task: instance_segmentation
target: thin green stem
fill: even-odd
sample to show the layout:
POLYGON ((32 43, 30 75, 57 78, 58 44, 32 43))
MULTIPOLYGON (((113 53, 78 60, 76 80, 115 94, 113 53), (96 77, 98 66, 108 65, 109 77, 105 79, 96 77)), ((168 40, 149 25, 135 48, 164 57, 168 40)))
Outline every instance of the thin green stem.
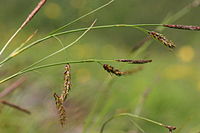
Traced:
MULTIPOLYGON (((185 15, 193 9, 192 6, 186 5, 188 6, 186 6, 177 12, 172 14, 168 17, 165 18, 162 22, 162 23, 167 24, 173 23, 184 16, 185 15)), ((152 40, 148 40, 150 41, 144 42, 146 43, 135 52, 134 53, 132 52, 126 57, 128 58, 132 57, 136 57, 143 52, 149 47, 152 42, 152 40)), ((86 125, 90 125, 92 122, 92 118, 94 118, 95 110, 97 110, 99 105, 102 101, 104 101, 101 97, 96 104, 97 105, 92 108, 92 112, 90 114, 90 119, 87 120, 85 124, 86 125)), ((160 32, 166 29, 166 28, 161 25, 163 24, 159 25, 158 26, 155 30, 160 32)), ((113 79, 110 79, 108 83, 107 88, 110 88, 109 84, 114 81, 115 78, 111 78, 113 79)), ((103 110, 104 107, 100 108, 103 110)), ((85 132, 87 132, 86 129, 85 132)))
POLYGON ((137 124, 134 120, 130 119, 130 121, 140 132, 145 133, 145 131, 140 127, 141 126, 137 124))
POLYGON ((39 60, 26 68, 25 69, 25 70, 34 66, 44 61, 45 60, 46 60, 51 57, 63 51, 77 43, 92 27, 95 23, 97 21, 95 20, 90 27, 86 29, 84 33, 80 35, 77 39, 68 45, 64 47, 49 55, 39 60))
MULTIPOLYGON (((27 45, 13 54, 4 59, 1 63, 0 61, 0 65, 4 64, 5 63, 14 57, 23 52, 24 52, 24 51, 29 49, 37 44, 38 44, 51 38, 57 36, 59 36, 67 34, 79 32, 87 30, 87 28, 81 28, 79 29, 70 30, 66 31, 57 33, 50 35, 47 36, 38 40, 35 40, 37 41, 30 43, 32 44, 27 45)), ((98 29, 103 29, 117 27, 130 27, 141 30, 143 33, 144 31, 144 29, 142 31, 141 28, 140 29, 137 27, 150 26, 159 26, 163 24, 136 24, 132 25, 126 24, 114 24, 116 25, 112 25, 96 26, 92 27, 91 30, 98 29)))
MULTIPOLYGON (((170 15, 171 16, 167 16, 161 23, 164 24, 168 24, 173 23, 181 18, 191 11, 193 8, 191 5, 195 0, 188 5, 182 8, 182 9, 175 13, 170 15)), ((136 53, 132 53, 135 55, 133 55, 134 57, 138 55, 139 54, 140 54, 146 50, 149 46, 151 44, 152 40, 148 40, 146 43, 146 44, 143 45, 143 48, 139 49, 136 53)), ((160 26, 158 25, 155 30, 160 32, 165 30, 166 28, 167 27, 163 27, 161 24, 160 26)))
POLYGON ((50 33, 50 35, 55 33, 61 30, 74 23, 85 17, 86 17, 92 14, 105 7, 109 5, 113 2, 115 1, 113 0, 112 0, 107 3, 93 10, 88 13, 87 13, 84 15, 74 20, 69 23, 66 24, 55 30, 50 33))
POLYGON ((51 64, 43 65, 35 67, 30 68, 23 70, 20 71, 0 81, 0 85, 1 84, 13 78, 28 72, 34 71, 40 69, 51 67, 55 66, 62 65, 69 63, 70 64, 85 63, 89 63, 96 62, 96 63, 103 62, 112 62, 116 60, 104 60, 92 59, 89 59, 85 60, 72 61, 60 62, 51 64))
POLYGON ((100 130, 100 133, 103 133, 104 130, 106 125, 112 120, 119 117, 124 117, 124 116, 132 118, 135 118, 149 122, 153 124, 154 124, 167 128, 172 126, 168 126, 159 122, 154 121, 150 119, 136 115, 128 113, 120 113, 122 114, 118 114, 110 118, 104 122, 100 130))
POLYGON ((22 28, 21 27, 17 29, 17 30, 11 37, 4 46, 1 50, 0 52, 0 56, 2 54, 11 42, 15 37, 21 30, 22 28))
MULTIPOLYGON (((111 3, 115 1, 113 0, 112 0, 107 3, 95 9, 80 17, 74 20, 69 23, 64 25, 57 29, 51 32, 49 35, 51 35, 61 30, 74 23, 82 19, 83 18, 88 16, 107 6, 111 4, 111 3)), ((14 34, 8 41, 2 49, 0 53, 0 56, 6 48, 13 39, 18 33, 21 29, 19 28, 14 34)), ((21 48, 21 47, 11 53, 11 55, 10 55, 3 60, 0 64, 1 67, 2 65, 2 64, 6 62, 12 58, 13 57, 12 55, 13 53, 16 55, 19 53, 14 53, 15 52, 21 48)), ((49 37, 45 38, 48 39, 48 38, 49 37)))
MULTIPOLYGON (((16 55, 16 54, 18 51, 19 50, 25 45, 29 42, 27 41, 30 41, 32 38, 37 32, 37 29, 32 35, 28 37, 28 39, 24 42, 12 52, 11 53, 10 55, 5 58, 2 62, 5 62, 9 60, 9 57, 16 55)), ((1 66, 2 66, 2 65, 1 64, 1 66)))

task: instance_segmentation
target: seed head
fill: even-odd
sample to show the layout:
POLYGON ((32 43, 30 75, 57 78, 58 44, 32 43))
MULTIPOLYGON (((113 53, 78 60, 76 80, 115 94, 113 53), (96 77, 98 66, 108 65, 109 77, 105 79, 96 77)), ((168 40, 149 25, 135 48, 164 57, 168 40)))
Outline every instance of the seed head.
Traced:
POLYGON ((59 96, 55 93, 53 94, 55 95, 53 95, 55 99, 56 105, 58 112, 60 120, 61 126, 65 126, 64 125, 66 121, 66 115, 65 110, 63 104, 63 102, 59 96))
POLYGON ((196 26, 186 25, 174 25, 164 24, 163 26, 165 27, 178 29, 189 30, 200 30, 200 26, 196 26))
POLYGON ((122 74, 122 72, 120 70, 116 69, 113 67, 107 64, 104 64, 103 67, 107 72, 112 73, 118 76, 121 76, 122 74))
POLYGON ((159 33, 153 31, 149 31, 151 32, 148 32, 151 36, 165 45, 170 48, 175 48, 176 47, 172 41, 167 39, 165 36, 159 33))
POLYGON ((70 70, 70 66, 68 63, 65 67, 64 78, 64 86, 61 96, 61 100, 62 98, 63 102, 65 101, 68 95, 71 88, 71 77, 70 70))
POLYGON ((115 61, 122 62, 126 62, 132 64, 143 64, 148 63, 153 61, 151 60, 137 60, 123 59, 118 59, 115 61))

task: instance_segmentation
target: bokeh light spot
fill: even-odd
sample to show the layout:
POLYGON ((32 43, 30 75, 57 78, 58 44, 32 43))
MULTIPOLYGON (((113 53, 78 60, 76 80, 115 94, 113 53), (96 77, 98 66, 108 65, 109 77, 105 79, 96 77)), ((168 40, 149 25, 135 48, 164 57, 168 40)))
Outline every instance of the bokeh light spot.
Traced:
POLYGON ((58 4, 54 3, 50 2, 52 3, 49 3, 47 4, 45 9, 44 10, 45 15, 50 19, 57 19, 61 14, 61 8, 58 4))
POLYGON ((170 66, 169 66, 165 69, 164 74, 167 78, 174 80, 184 78, 189 76, 192 75, 193 71, 193 70, 190 66, 178 65, 172 65, 170 66))
POLYGON ((76 76, 78 81, 82 83, 85 83, 91 79, 91 75, 88 69, 82 68, 80 70, 79 68, 76 72, 76 76))
POLYGON ((192 47, 190 46, 183 46, 183 47, 179 49, 178 56, 179 57, 181 61, 186 62, 190 62, 194 57, 194 51, 192 47))

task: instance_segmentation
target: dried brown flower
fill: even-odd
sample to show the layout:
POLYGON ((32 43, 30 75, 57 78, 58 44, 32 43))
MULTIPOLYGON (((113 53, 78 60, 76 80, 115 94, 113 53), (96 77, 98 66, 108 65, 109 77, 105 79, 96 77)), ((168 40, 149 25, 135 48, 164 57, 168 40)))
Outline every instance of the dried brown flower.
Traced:
POLYGON ((64 125, 66 121, 66 113, 64 108, 62 99, 55 93, 53 94, 55 95, 53 95, 55 99, 56 105, 58 112, 60 120, 61 125, 64 126, 64 125))
POLYGON ((103 67, 107 72, 112 73, 118 76, 121 76, 123 72, 119 71, 121 70, 116 69, 113 67, 107 64, 104 64, 103 67))
POLYGON ((116 69, 113 67, 107 64, 104 64, 103 67, 107 72, 117 75, 117 76, 128 75, 135 73, 143 69, 143 67, 139 67, 126 71, 123 72, 117 69, 116 69))
POLYGON ((153 61, 151 60, 137 60, 123 59, 118 59, 115 61, 122 62, 126 62, 132 64, 143 64, 148 63, 153 61))
POLYGON ((68 95, 71 88, 71 77, 70 70, 70 66, 68 63, 65 67, 64 78, 64 86, 61 96, 61 100, 62 98, 63 102, 65 101, 68 95))
POLYGON ((165 45, 170 48, 175 48, 176 47, 172 41, 167 39, 165 36, 159 33, 153 31, 149 31, 151 32, 148 32, 151 36, 165 45))
POLYGON ((200 26, 196 26, 186 25, 174 25, 164 24, 163 26, 165 27, 178 29, 189 30, 200 30, 200 26))

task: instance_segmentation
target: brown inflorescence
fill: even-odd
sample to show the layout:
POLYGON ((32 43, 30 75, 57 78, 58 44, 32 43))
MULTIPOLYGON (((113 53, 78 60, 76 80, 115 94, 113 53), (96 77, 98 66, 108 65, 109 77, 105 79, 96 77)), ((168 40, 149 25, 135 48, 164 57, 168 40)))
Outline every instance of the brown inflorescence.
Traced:
POLYGON ((55 93, 53 94, 55 95, 53 95, 55 99, 56 105, 60 119, 60 122, 62 126, 65 124, 66 118, 66 114, 63 103, 65 102, 71 88, 71 77, 70 70, 70 66, 68 63, 65 67, 64 78, 64 87, 62 91, 61 96, 59 96, 55 93))
POLYGON ((65 101, 68 95, 71 88, 71 77, 70 70, 70 66, 68 63, 65 67, 64 78, 64 86, 61 96, 61 100, 62 98, 63 102, 65 101))
POLYGON ((149 32, 148 32, 151 36, 165 45, 170 48, 175 48, 176 47, 174 43, 170 40, 169 40, 163 35, 157 32, 151 31, 149 32))
POLYGON ((186 25, 176 25, 164 24, 163 26, 165 27, 178 29, 189 30, 200 30, 200 26, 196 26, 186 25))
POLYGON ((66 121, 66 116, 65 109, 64 108, 62 99, 55 93, 53 94, 55 95, 53 95, 55 99, 56 105, 58 112, 60 120, 61 125, 64 126, 64 125, 66 121))
POLYGON ((143 67, 139 67, 129 70, 123 72, 115 68, 110 65, 106 64, 104 64, 103 67, 107 72, 117 75, 117 76, 128 75, 135 73, 143 69, 143 67))
POLYGON ((132 64, 143 64, 148 63, 153 61, 151 60, 137 60, 123 59, 118 59, 115 61, 122 62, 126 62, 132 64))
POLYGON ((107 72, 112 73, 118 76, 120 76, 124 73, 120 71, 121 70, 116 69, 110 65, 106 64, 104 64, 103 67, 107 72))

